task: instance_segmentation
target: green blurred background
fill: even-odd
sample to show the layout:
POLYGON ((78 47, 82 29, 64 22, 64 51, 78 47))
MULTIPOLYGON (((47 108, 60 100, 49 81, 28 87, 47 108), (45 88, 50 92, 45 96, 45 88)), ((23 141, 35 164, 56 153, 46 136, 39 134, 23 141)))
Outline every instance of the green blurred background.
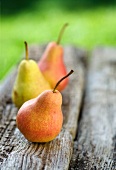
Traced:
POLYGON ((70 25, 66 30, 62 39, 62 44, 72 44, 78 47, 85 48, 91 50, 96 46, 102 45, 107 46, 116 46, 116 1, 114 0, 69 0, 32 0, 22 0, 18 1, 14 0, 1 0, 1 25, 0 46, 1 50, 0 57, 0 80, 3 79, 13 65, 15 64, 21 59, 22 53, 24 50, 24 43, 25 39, 29 45, 34 44, 42 44, 47 43, 50 41, 57 40, 58 35, 61 28, 64 23, 68 22, 70 25))

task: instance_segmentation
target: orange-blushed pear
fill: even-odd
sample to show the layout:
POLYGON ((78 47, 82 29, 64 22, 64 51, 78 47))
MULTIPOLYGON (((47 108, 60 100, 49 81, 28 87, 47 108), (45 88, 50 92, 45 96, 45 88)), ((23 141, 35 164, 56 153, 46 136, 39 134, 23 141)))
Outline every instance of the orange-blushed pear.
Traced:
MULTIPOLYGON (((64 54, 64 50, 62 46, 60 44, 61 39, 65 29, 68 25, 68 23, 66 23, 62 28, 59 35, 57 42, 50 42, 47 46, 44 53, 43 54, 39 62, 38 61, 38 65, 41 71, 46 79, 50 84, 53 89, 57 81, 67 74, 66 67, 64 63, 64 58, 63 60, 64 54)), ((64 89, 65 89, 66 85, 67 87, 68 82, 68 78, 66 79, 58 86, 58 90, 60 91, 64 89)))
POLYGON ((53 90, 46 90, 39 95, 39 96, 24 103, 20 109, 19 110, 16 119, 17 126, 26 139, 32 142, 48 142, 54 139, 60 132, 62 128, 63 119, 62 108, 61 110, 62 101, 62 97, 61 93, 57 90, 56 89, 63 80, 73 73, 73 70, 70 71, 70 72, 57 83, 53 90))

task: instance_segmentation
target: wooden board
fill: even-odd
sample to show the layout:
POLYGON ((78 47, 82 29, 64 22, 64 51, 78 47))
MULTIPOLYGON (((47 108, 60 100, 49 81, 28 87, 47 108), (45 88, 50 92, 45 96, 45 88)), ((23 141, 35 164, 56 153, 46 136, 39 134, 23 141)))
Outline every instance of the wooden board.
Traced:
POLYGON ((78 128, 78 132, 77 137, 74 143, 74 147, 73 154, 70 165, 69 169, 74 170, 115 170, 116 168, 116 48, 98 48, 93 52, 89 67, 87 79, 86 91, 82 115, 80 123, 78 128))
MULTIPOLYGON (((63 104, 62 108, 64 116, 64 122, 63 127, 61 133, 57 136, 55 140, 47 143, 32 143, 27 141, 16 127, 16 120, 17 108, 12 104, 11 97, 11 92, 14 81, 16 74, 16 69, 7 77, 0 87, 0 139, 1 137, 0 146, 0 158, 1 170, 30 170, 42 170, 40 169, 53 170, 59 169, 63 170, 68 169, 72 153, 73 145, 73 140, 76 134, 77 124, 81 106, 84 88, 84 81, 85 71, 84 60, 86 53, 82 50, 80 50, 70 46, 65 47, 65 52, 64 59, 69 72, 72 68, 75 72, 70 78, 70 82, 66 89, 62 92, 63 98, 63 104)), ((45 47, 34 46, 30 48, 30 58, 39 59, 45 47)))

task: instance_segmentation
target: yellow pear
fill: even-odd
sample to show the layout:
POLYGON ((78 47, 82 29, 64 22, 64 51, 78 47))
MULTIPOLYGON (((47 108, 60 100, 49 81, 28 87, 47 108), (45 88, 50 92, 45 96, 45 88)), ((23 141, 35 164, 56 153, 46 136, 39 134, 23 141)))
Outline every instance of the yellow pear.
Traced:
POLYGON ((26 53, 26 58, 24 60, 23 59, 19 65, 18 70, 18 71, 14 85, 12 92, 12 99, 14 103, 18 108, 21 107, 22 104, 28 100, 29 100, 36 97, 45 90, 50 89, 52 89, 51 88, 48 82, 46 81, 38 67, 37 63, 33 60, 29 60, 28 57, 28 47, 26 41, 25 43, 26 53))

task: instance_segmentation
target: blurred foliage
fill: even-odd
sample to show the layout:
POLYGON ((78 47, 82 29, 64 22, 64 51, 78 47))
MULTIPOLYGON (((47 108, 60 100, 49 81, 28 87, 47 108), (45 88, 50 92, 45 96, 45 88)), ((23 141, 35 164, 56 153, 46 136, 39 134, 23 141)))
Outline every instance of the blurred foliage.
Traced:
POLYGON ((87 1, 83 0, 79 1, 69 0, 32 0, 21 0, 17 1, 11 0, 2 0, 2 16, 1 21, 2 21, 0 41, 0 45, 2 50, 0 56, 0 79, 2 79, 10 69, 14 65, 20 60, 22 56, 22 52, 24 51, 24 43, 25 39, 29 45, 34 44, 44 44, 50 42, 48 41, 53 41, 57 40, 57 37, 62 26, 65 22, 69 22, 69 26, 66 30, 62 39, 61 44, 71 44, 80 47, 90 49, 94 48, 94 46, 102 45, 115 46, 116 44, 116 8, 115 4, 113 0, 108 1, 108 0, 101 1, 99 0, 89 0, 87 1))
POLYGON ((1 7, 2 10, 1 11, 2 15, 14 14, 23 11, 21 10, 25 10, 27 8, 32 8, 32 7, 36 1, 40 2, 38 1, 40 0, 16 0, 18 1, 14 0, 1 0, 1 4, 2 8, 1 7))
POLYGON ((41 4, 48 4, 49 8, 51 8, 51 5, 55 4, 55 6, 57 5, 61 7, 62 8, 69 10, 83 9, 86 8, 86 9, 89 8, 89 9, 91 8, 95 8, 101 6, 105 6, 114 5, 116 4, 116 0, 48 0, 50 1, 46 0, 17 0, 19 1, 13 0, 1 0, 2 9, 2 13, 3 15, 14 14, 22 11, 26 9, 30 9, 32 10, 36 5, 37 3, 38 7, 40 6, 39 10, 41 10, 41 4))

